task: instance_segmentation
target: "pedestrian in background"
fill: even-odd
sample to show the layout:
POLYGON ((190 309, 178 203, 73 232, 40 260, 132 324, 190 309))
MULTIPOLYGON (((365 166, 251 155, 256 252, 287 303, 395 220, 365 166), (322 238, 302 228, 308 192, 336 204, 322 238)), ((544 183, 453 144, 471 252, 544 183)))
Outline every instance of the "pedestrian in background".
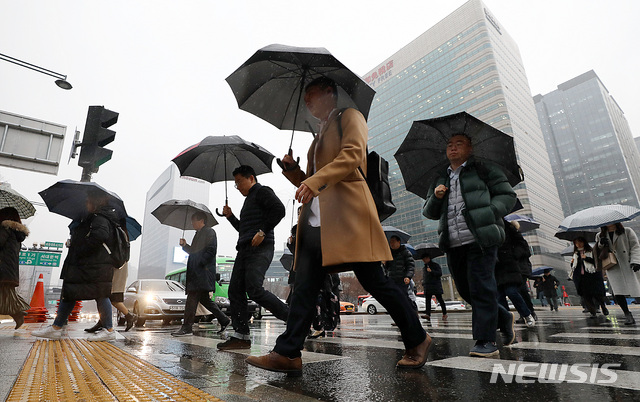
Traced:
POLYGON ((598 306, 602 305, 603 309, 602 313, 606 315, 610 314, 604 305, 605 299, 605 292, 604 281, 601 270, 597 270, 592 248, 584 237, 579 237, 573 240, 574 246, 574 250, 573 257, 571 261, 572 277, 578 294, 584 301, 586 307, 591 314, 591 318, 595 318, 598 306))
POLYGON ((95 299, 100 317, 100 321, 104 329, 88 338, 89 341, 106 341, 115 340, 115 334, 112 324, 112 311, 109 296, 112 291, 113 272, 115 268, 111 254, 107 250, 114 250, 117 239, 113 228, 115 224, 121 224, 114 208, 108 206, 108 197, 102 192, 90 192, 87 198, 87 210, 89 215, 72 227, 69 250, 62 267, 61 277, 63 281, 60 302, 58 306, 56 317, 52 325, 32 332, 33 336, 54 339, 60 339, 62 335, 62 328, 67 322, 68 317, 78 300, 88 300, 95 299))
POLYGON ((235 229, 240 233, 236 248, 238 252, 235 260, 228 291, 232 323, 235 332, 228 340, 217 345, 218 349, 224 350, 233 349, 249 349, 251 345, 249 323, 249 315, 247 311, 247 297, 274 314, 276 318, 286 321, 289 313, 289 307, 270 292, 264 289, 263 285, 265 274, 271 263, 274 252, 274 228, 285 215, 285 208, 272 189, 258 183, 254 169, 250 166, 242 165, 234 170, 233 174, 237 189, 246 198, 238 219, 227 204, 223 208, 223 213, 235 229))
POLYGON ((210 292, 215 291, 216 281, 216 270, 217 238, 214 229, 207 224, 207 217, 204 212, 198 211, 191 216, 192 228, 197 231, 190 246, 183 237, 178 242, 189 256, 187 261, 186 286, 185 290, 187 297, 182 327, 171 335, 178 337, 192 335, 192 327, 195 321, 196 311, 199 303, 210 311, 218 321, 220 328, 219 333, 223 332, 231 321, 211 298, 210 292))
POLYGON ((421 316, 429 322, 431 318, 431 300, 434 295, 441 307, 443 316, 442 315, 443 320, 447 320, 447 315, 446 304, 443 298, 443 291, 441 279, 442 275, 442 269, 440 265, 431 259, 431 257, 428 255, 422 258, 424 264, 423 271, 423 285, 425 301, 425 315, 421 316))
POLYGON ((558 311, 557 289, 559 284, 559 282, 555 276, 551 274, 551 268, 545 270, 538 285, 543 292, 544 296, 548 303, 551 311, 558 311))
POLYGON ((474 158, 471 138, 463 134, 451 136, 447 145, 446 154, 450 164, 431 185, 422 214, 429 219, 438 220, 439 247, 446 252, 448 265, 459 293, 472 307, 472 337, 477 342, 468 354, 479 357, 496 357, 500 354, 495 343, 497 326, 504 335, 503 345, 508 345, 515 342, 514 315, 498 303, 495 270, 498 247, 503 243, 505 236, 502 217, 511 211, 516 201, 516 195, 502 170, 496 165, 479 161, 474 158))
POLYGON ((595 252, 598 257, 597 263, 601 268, 601 252, 606 248, 608 252, 614 253, 618 263, 605 271, 616 303, 620 306, 625 315, 625 325, 635 325, 635 320, 628 308, 626 297, 640 297, 640 246, 636 233, 630 228, 625 228, 621 223, 617 223, 600 228, 600 232, 596 234, 596 248, 595 252))
POLYGON ((401 239, 397 236, 390 236, 389 245, 393 259, 384 263, 384 265, 387 275, 393 282, 397 286, 410 298, 413 307, 417 312, 417 306, 410 296, 410 283, 414 275, 415 266, 415 262, 411 253, 405 246, 401 244, 401 239))
POLYGON ((498 258, 495 269, 495 275, 498 288, 499 302, 507 309, 509 309, 507 297, 511 300, 514 306, 524 321, 527 327, 531 327, 535 326, 535 321, 529 308, 520 293, 520 288, 523 282, 519 260, 526 256, 530 256, 529 246, 517 229, 518 221, 509 222, 504 219, 505 236, 505 240, 498 250, 498 258))
POLYGON ((15 322, 15 329, 18 329, 23 323, 26 312, 30 307, 28 303, 17 293, 16 289, 19 285, 19 255, 22 243, 29 234, 29 231, 26 226, 22 224, 17 210, 12 207, 0 208, 0 315, 10 315, 15 322))

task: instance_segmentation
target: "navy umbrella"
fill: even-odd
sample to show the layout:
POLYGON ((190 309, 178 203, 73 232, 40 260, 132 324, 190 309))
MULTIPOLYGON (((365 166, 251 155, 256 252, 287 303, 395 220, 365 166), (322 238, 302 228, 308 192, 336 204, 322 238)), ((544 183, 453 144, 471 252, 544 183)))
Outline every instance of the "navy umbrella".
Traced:
POLYGON ((509 222, 516 221, 520 224, 519 232, 525 232, 537 229, 540 227, 540 223, 536 221, 532 218, 524 215, 514 214, 510 214, 506 216, 505 215, 504 219, 509 222))
POLYGON ((541 266, 543 267, 539 267, 532 270, 531 276, 538 276, 544 274, 544 272, 549 271, 554 269, 554 268, 546 266, 541 266))
POLYGON ((91 193, 101 194, 107 198, 107 206, 114 208, 119 219, 124 219, 128 216, 123 201, 117 194, 106 189, 94 182, 83 182, 71 180, 62 180, 39 193, 49 210, 51 212, 79 221, 87 217, 89 213, 86 206, 88 195, 91 193))
POLYGON ((126 227, 130 242, 131 241, 133 241, 137 239, 142 233, 142 226, 137 221, 137 220, 130 216, 126 216, 126 227))
POLYGON ((389 241, 392 236, 396 236, 401 239, 400 240, 401 243, 407 243, 409 239, 411 236, 410 234, 400 229, 396 228, 392 226, 382 226, 384 232, 387 239, 389 241))

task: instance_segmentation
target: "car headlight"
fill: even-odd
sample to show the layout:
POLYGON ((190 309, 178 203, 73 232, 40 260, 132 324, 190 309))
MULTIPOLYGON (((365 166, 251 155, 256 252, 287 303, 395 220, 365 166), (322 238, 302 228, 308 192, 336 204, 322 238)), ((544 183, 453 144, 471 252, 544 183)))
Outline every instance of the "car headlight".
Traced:
POLYGON ((148 303, 153 303, 151 302, 159 301, 159 297, 155 295, 151 294, 147 294, 145 297, 145 301, 148 303))
POLYGON ((225 304, 229 303, 229 302, 228 298, 220 296, 216 296, 215 298, 215 302, 221 304, 225 304))

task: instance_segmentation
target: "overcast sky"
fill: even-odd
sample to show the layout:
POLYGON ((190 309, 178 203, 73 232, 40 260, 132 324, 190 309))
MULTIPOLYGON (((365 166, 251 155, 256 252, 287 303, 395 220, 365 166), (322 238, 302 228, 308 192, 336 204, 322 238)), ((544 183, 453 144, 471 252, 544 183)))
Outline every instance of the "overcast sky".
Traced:
MULTIPOLYGON (((239 108, 224 79, 258 49, 272 43, 326 48, 360 76, 366 73, 463 4, 462 0, 435 1, 429 0, 403 1, 351 0, 317 2, 295 1, 34 1, 0 0, 0 52, 67 75, 74 88, 68 92, 57 88, 52 78, 0 60, 0 110, 58 123, 68 127, 59 175, 53 176, 0 167, 0 178, 34 201, 42 202, 37 193, 61 179, 80 179, 81 171, 75 159, 66 165, 75 127, 83 131, 88 105, 101 105, 120 113, 115 142, 107 146, 114 151, 113 158, 94 175, 94 180, 123 197, 129 214, 143 222, 145 192, 181 150, 209 135, 238 135, 263 146, 279 157, 287 151, 290 132, 281 131, 239 108)), ((519 46, 533 95, 553 91, 557 85, 593 68, 624 111, 634 134, 640 136, 640 110, 638 103, 640 62, 638 52, 640 1, 485 0, 486 6, 519 46)), ((68 219, 49 213, 45 207, 38 207, 38 214, 27 221, 32 233, 25 243, 50 241, 63 242, 68 237, 68 219)), ((291 222, 293 187, 279 173, 259 176, 261 182, 274 188, 289 212, 276 231, 277 247, 286 240, 291 222)), ((237 234, 224 219, 217 227, 220 254, 233 255, 237 234)), ((293 152, 304 156, 311 139, 309 133, 297 133, 293 152)), ((211 185, 211 208, 219 207, 225 202, 222 184, 211 185)), ((230 206, 238 212, 244 199, 230 186, 230 206)), ((140 241, 134 242, 132 261, 137 266, 140 241)))

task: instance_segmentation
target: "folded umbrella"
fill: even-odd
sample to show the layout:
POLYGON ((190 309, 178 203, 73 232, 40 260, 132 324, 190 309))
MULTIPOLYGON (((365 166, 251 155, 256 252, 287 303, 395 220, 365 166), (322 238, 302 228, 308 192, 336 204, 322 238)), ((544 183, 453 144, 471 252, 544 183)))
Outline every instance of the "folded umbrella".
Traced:
POLYGON ((123 201, 117 194, 106 189, 94 182, 82 182, 71 180, 62 180, 39 193, 51 213, 52 212, 79 221, 87 217, 89 213, 86 204, 89 193, 96 193, 101 194, 107 197, 107 206, 114 208, 119 219, 124 219, 128 216, 123 201))
POLYGON ((444 252, 440 249, 438 245, 434 243, 422 243, 415 246, 418 257, 421 259, 428 256, 433 259, 434 258, 439 257, 444 255, 444 252))
POLYGON ((400 229, 398 229, 392 226, 382 226, 384 232, 387 239, 389 241, 392 236, 396 236, 400 238, 400 242, 403 243, 407 243, 409 239, 411 236, 410 234, 400 229))
POLYGON ((640 215, 640 209, 627 205, 612 204, 610 205, 605 205, 588 208, 568 216, 560 223, 559 228, 564 231, 589 230, 596 230, 604 226, 631 220, 640 215))
POLYGON ((532 218, 524 215, 512 214, 506 215, 504 219, 509 222, 516 221, 520 224, 519 232, 525 232, 537 229, 540 227, 540 223, 536 221, 532 218))
POLYGON ((287 249, 285 249, 283 254, 279 260, 284 268, 284 269, 288 271, 292 271, 294 259, 293 254, 287 249))
POLYGON ((20 218, 25 219, 35 215, 36 210, 32 203, 19 193, 12 188, 10 184, 5 182, 6 183, 0 183, 0 209, 8 207, 11 207, 16 209, 20 218))
POLYGON ((451 137, 461 134, 468 136, 472 141, 473 155, 476 160, 494 163, 500 167, 513 187, 522 180, 522 173, 517 161, 514 144, 513 137, 485 123, 465 112, 421 121, 414 121, 406 137, 394 155, 401 170, 405 185, 407 190, 423 198, 427 197, 428 192, 434 181, 450 164, 446 155, 447 144, 451 137))
POLYGON ((210 227, 217 225, 217 221, 207 206, 190 200, 170 200, 161 204, 150 213, 159 220, 163 224, 183 230, 184 237, 184 230, 194 230, 191 221, 191 216, 196 212, 203 212, 206 216, 205 226, 210 227))
POLYGON ((232 90, 240 108, 261 118, 278 128, 313 132, 309 120, 316 121, 307 111, 303 98, 304 87, 312 80, 322 76, 329 78, 336 83, 338 91, 337 103, 339 108, 356 107, 367 118, 375 91, 358 76, 347 68, 324 48, 311 48, 272 44, 259 50, 226 79, 232 90))

